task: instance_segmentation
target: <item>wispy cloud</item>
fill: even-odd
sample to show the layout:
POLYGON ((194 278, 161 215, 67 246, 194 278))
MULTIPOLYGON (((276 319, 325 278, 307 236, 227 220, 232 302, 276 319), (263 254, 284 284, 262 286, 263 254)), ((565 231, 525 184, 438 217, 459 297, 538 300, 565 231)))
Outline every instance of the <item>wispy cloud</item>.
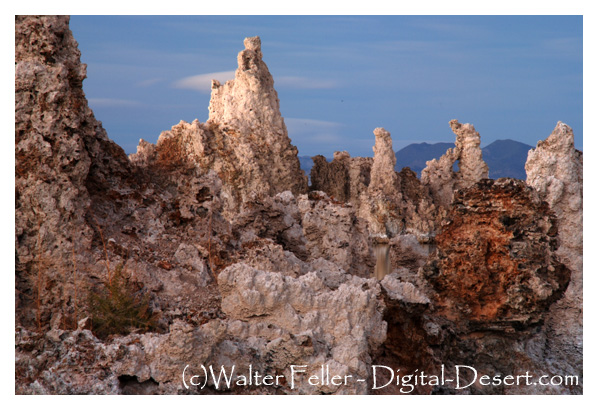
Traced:
POLYGON ((109 98, 89 98, 88 103, 96 107, 131 107, 142 106, 143 104, 137 101, 123 99, 109 98))
POLYGON ((288 127, 305 127, 312 128, 317 127, 336 128, 343 127, 343 124, 335 122, 321 120, 301 118, 285 118, 285 122, 288 127))
POLYGON ((328 89, 337 87, 337 82, 333 80, 321 79, 316 79, 298 76, 281 76, 275 78, 275 85, 279 87, 284 87, 300 89, 328 89))
POLYGON ((173 83, 173 87, 181 89, 186 89, 199 91, 203 93, 211 93, 211 83, 213 79, 223 83, 228 80, 233 79, 235 75, 235 71, 223 71, 221 72, 217 72, 209 73, 186 77, 176 81, 173 83))
POLYGON ((578 57, 582 59, 583 53, 583 42, 582 38, 576 37, 564 37, 560 38, 556 38, 543 41, 543 48, 552 53, 558 54, 562 57, 566 56, 569 57, 578 57))
POLYGON ((285 122, 287 126, 290 136, 294 142, 294 144, 314 144, 321 145, 329 143, 337 143, 343 140, 340 132, 343 125, 335 122, 312 119, 300 118, 285 118, 285 122))
MULTIPOLYGON (((174 82, 173 87, 181 89, 187 89, 199 91, 203 93, 211 93, 211 81, 214 79, 222 83, 234 78, 236 71, 223 71, 197 75, 183 78, 174 82)), ((275 78, 275 87, 279 88, 308 89, 329 89, 337 86, 337 82, 333 80, 319 79, 315 79, 299 76, 279 76, 275 78)))

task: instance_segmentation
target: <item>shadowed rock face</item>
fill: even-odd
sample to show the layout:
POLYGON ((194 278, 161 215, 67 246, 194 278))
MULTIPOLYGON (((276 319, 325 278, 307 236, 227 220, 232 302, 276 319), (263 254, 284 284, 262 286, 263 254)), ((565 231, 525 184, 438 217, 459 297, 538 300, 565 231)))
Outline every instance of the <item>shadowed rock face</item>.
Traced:
POLYGON ((313 157, 314 165, 311 170, 311 189, 315 191, 323 191, 338 201, 345 202, 349 202, 355 205, 359 204, 361 194, 365 192, 370 184, 371 174, 373 159, 364 157, 357 157, 351 158, 348 152, 345 151, 341 152, 335 152, 333 160, 329 163, 324 156, 317 156, 313 157))

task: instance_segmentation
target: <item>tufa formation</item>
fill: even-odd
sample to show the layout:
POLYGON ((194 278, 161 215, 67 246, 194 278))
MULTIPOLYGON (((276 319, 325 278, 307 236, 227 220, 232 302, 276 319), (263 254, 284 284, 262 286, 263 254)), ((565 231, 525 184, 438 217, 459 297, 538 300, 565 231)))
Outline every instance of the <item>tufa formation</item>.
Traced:
POLYGON ((86 74, 66 16, 15 16, 15 323, 15 392, 21 394, 404 394, 396 384, 373 390, 373 365, 384 365, 403 372, 438 373, 441 365, 467 364, 486 374, 516 375, 524 372, 577 375, 579 384, 545 387, 472 385, 460 391, 453 385, 415 387, 412 394, 512 394, 582 393, 582 153, 574 149, 572 130, 560 122, 550 137, 529 153, 526 182, 510 179, 488 180, 488 168, 482 159, 479 135, 471 125, 450 121, 457 143, 439 159, 429 161, 421 180, 408 167, 396 173, 391 134, 383 128, 374 129, 374 158, 351 158, 347 152, 337 152, 331 162, 316 155, 309 188, 285 126, 273 80, 264 61, 258 36, 245 39, 234 79, 222 84, 213 82, 208 121, 181 122, 161 134, 155 144, 141 140, 136 153, 128 157, 108 136, 89 108, 81 85, 86 74), (234 379, 253 372, 282 376, 271 385, 225 387, 211 380, 203 387, 186 388, 180 378, 188 363, 196 375, 201 364, 235 366, 234 379), (366 383, 312 384, 305 378, 292 382, 291 365, 305 364, 307 375, 328 367, 331 374, 352 375, 366 383))

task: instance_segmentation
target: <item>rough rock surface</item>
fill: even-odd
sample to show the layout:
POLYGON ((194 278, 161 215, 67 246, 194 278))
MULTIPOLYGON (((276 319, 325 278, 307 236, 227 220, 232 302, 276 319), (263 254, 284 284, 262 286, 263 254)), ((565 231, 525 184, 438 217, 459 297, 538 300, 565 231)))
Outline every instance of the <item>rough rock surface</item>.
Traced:
POLYGON ((560 245, 557 252, 564 262, 572 271, 571 280, 563 298, 552 307, 546 326, 549 337, 548 344, 555 348, 549 352, 556 357, 551 359, 556 372, 575 372, 582 368, 583 340, 583 171, 583 154, 574 148, 574 138, 572 128, 559 121, 551 134, 545 141, 539 141, 535 149, 529 152, 526 164, 527 184, 535 189, 556 215, 559 229, 560 245), (564 367, 565 363, 572 366, 564 367))
POLYGON ((322 191, 331 197, 338 201, 351 203, 357 206, 360 202, 361 195, 366 192, 370 182, 370 177, 373 160, 372 158, 358 157, 351 158, 348 152, 345 151, 341 152, 335 152, 333 159, 329 164, 324 156, 317 156, 313 157, 314 165, 311 170, 311 189, 315 191, 322 191))
POLYGON ((399 178, 395 171, 396 158, 393 150, 391 136, 389 132, 383 128, 378 128, 374 129, 375 143, 373 149, 374 154, 369 187, 372 190, 379 190, 388 195, 392 195, 397 193, 397 186, 399 182, 399 178))
POLYGON ((370 277, 375 264, 368 229, 365 223, 356 217, 354 209, 350 206, 332 201, 324 192, 312 192, 308 195, 301 195, 298 201, 298 205, 301 216, 304 235, 312 259, 324 258, 334 263, 347 272, 354 275, 365 277, 370 277))
POLYGON ((558 248, 557 222, 545 203, 540 200, 534 191, 518 180, 500 179, 496 180, 482 180, 470 188, 457 191, 449 218, 449 223, 436 238, 436 252, 423 268, 423 273, 438 293, 436 297, 437 307, 443 307, 446 317, 458 321, 469 321, 482 328, 492 323, 495 328, 500 322, 510 326, 515 323, 525 324, 538 323, 549 304, 561 297, 570 279, 570 270, 559 260, 554 252, 558 248))
MULTIPOLYGON (((472 128, 453 123, 459 141, 451 155, 462 153, 459 176, 450 173, 452 188, 459 188, 453 206, 437 202, 439 193, 422 184, 411 170, 386 173, 394 162, 389 136, 380 129, 375 133, 375 158, 350 158, 347 153, 336 153, 334 162, 316 161, 312 182, 326 192, 308 192, 278 109, 278 102, 256 38, 247 39, 235 80, 222 86, 215 83, 208 122, 182 123, 163 133, 156 145, 142 141, 130 160, 110 141, 88 107, 80 84, 86 74, 65 17, 16 17, 15 136, 16 230, 15 387, 16 393, 56 394, 203 393, 404 393, 394 384, 380 391, 369 390, 369 384, 311 384, 301 378, 291 390, 290 364, 305 364, 309 374, 329 365, 330 372, 371 379, 371 365, 382 364, 407 372, 438 373, 440 365, 466 364, 491 375, 524 372, 581 374, 581 345, 565 346, 569 335, 579 338, 577 300, 560 299, 572 270, 571 293, 582 247, 580 232, 562 227, 582 225, 582 156, 572 149, 570 131, 563 125, 531 155, 529 181, 536 191, 512 180, 479 181, 485 170, 476 155, 478 136, 472 128), (130 328, 98 339, 87 297, 119 270, 128 274, 134 294, 145 296, 157 323, 150 332, 130 328), (204 389, 185 389, 180 377, 186 364, 195 375, 201 365, 237 366, 235 374, 250 372, 285 376, 276 385, 224 388, 209 382, 204 389), (389 274, 379 282, 371 277, 374 270, 373 234, 388 234, 389 274), (417 241, 440 232, 436 244, 422 245, 417 241), (446 226, 439 223, 444 212, 450 217, 446 226)), ((466 391, 418 386, 414 393, 580 393, 583 387, 482 387, 475 384, 466 391)))
POLYGON ((488 167, 483 159, 480 144, 480 135, 471 124, 461 124, 455 119, 449 123, 456 136, 455 147, 448 149, 446 153, 438 159, 434 159, 427 162, 427 166, 421 172, 422 183, 429 187, 436 204, 448 208, 452 200, 454 190, 468 187, 480 180, 488 177, 488 167), (460 169, 456 172, 452 169, 456 161, 460 169))
POLYGON ((292 145, 279 108, 279 102, 273 79, 262 59, 261 45, 259 37, 251 37, 244 40, 245 49, 238 54, 238 68, 234 78, 223 85, 213 80, 208 122, 203 124, 196 120, 191 123, 182 121, 170 130, 162 133, 155 147, 142 140, 136 153, 130 156, 132 162, 141 167, 159 166, 176 169, 184 164, 206 171, 214 169, 223 183, 226 210, 229 216, 235 213, 243 203, 289 190, 296 194, 307 192, 307 179, 300 167, 296 146, 292 145))
MULTIPOLYGON (((371 372, 372 359, 369 354, 381 345, 386 335, 386 324, 383 320, 379 286, 374 278, 368 280, 346 275, 342 283, 331 289, 323 280, 326 274, 311 272, 297 279, 278 273, 256 270, 244 264, 236 264, 222 271, 218 280, 223 297, 223 308, 228 318, 213 320, 196 328, 182 321, 173 322, 167 334, 148 333, 117 338, 109 342, 101 342, 86 330, 67 332, 61 330, 47 335, 36 343, 44 355, 36 357, 37 349, 25 346, 32 343, 26 332, 17 329, 17 338, 22 346, 17 357, 17 368, 30 383, 20 386, 18 393, 56 394, 77 393, 121 393, 132 386, 140 393, 186 393, 182 380, 183 367, 190 365, 189 375, 200 373, 201 365, 236 366, 235 376, 247 374, 250 363, 261 375, 285 375, 284 383, 272 386, 249 387, 263 393, 314 394, 318 393, 363 394, 369 390, 366 382, 343 385, 322 384, 310 385, 307 377, 296 375, 292 390, 290 365, 307 365, 306 375, 320 374, 321 366, 328 367, 331 373, 368 379, 371 372)), ((241 393, 247 392, 235 386, 229 390, 209 380, 204 393, 212 393, 212 389, 241 393)), ((396 290, 397 298, 401 298, 401 290, 396 290)), ((413 290, 404 298, 412 298, 413 290)), ((193 386, 195 393, 203 393, 193 386)))
MULTIPOLYGON (((453 207, 449 215, 449 223, 436 238, 436 250, 418 274, 434 289, 420 288, 432 299, 433 307, 420 316, 413 332, 428 340, 433 357, 419 365, 439 362, 451 367, 464 363, 475 368, 478 373, 522 375, 528 372, 537 378, 541 375, 576 375, 580 378, 578 386, 536 386, 532 391, 539 393, 582 393, 582 368, 575 357, 561 356, 558 364, 554 363, 555 355, 560 353, 559 348, 551 345, 552 335, 543 325, 550 317, 551 307, 556 307, 562 297, 570 279, 570 269, 564 265, 555 251, 559 245, 557 219, 546 203, 540 199, 537 192, 518 180, 500 179, 496 181, 483 180, 467 189, 456 191, 453 207)), ((523 394, 531 392, 531 387, 524 385, 485 387, 476 384, 469 388, 469 393, 523 394)), ((438 393, 460 393, 450 387, 444 387, 438 393)), ((426 349, 419 355, 425 359, 426 349)))
POLYGON ((423 186, 414 173, 406 168, 400 173, 394 172, 395 160, 390 133, 381 127, 374 130, 375 135, 374 158, 357 157, 352 159, 347 152, 335 152, 334 158, 329 164, 323 156, 313 156, 314 164, 311 171, 311 189, 321 191, 338 201, 350 203, 357 212, 359 218, 367 222, 370 234, 393 237, 399 234, 411 234, 423 241, 429 241, 440 221, 437 210, 427 187, 423 186))
POLYGON ((368 222, 370 232, 375 235, 379 235, 393 237, 401 231, 401 205, 403 198, 399 188, 399 178, 394 169, 396 162, 395 153, 392 147, 391 134, 383 128, 376 128, 374 131, 375 139, 373 163, 370 175, 370 183, 367 191, 360 196, 359 215, 368 222))
MULTIPOLYGON (((73 261, 72 250, 77 255, 91 247, 93 232, 85 218, 94 192, 119 185, 121 180, 127 178, 130 171, 124 151, 110 140, 88 106, 81 86, 86 74, 86 66, 80 63, 80 54, 68 25, 69 19, 63 16, 15 16, 15 190, 16 302, 27 321, 33 321, 33 313, 23 309, 33 303, 35 288, 44 289, 58 281, 64 283, 64 273, 58 272, 73 261)), ((63 298, 64 291, 50 286, 49 291, 39 298, 39 304, 55 304, 63 298)), ((36 321, 49 321, 47 312, 36 321)))

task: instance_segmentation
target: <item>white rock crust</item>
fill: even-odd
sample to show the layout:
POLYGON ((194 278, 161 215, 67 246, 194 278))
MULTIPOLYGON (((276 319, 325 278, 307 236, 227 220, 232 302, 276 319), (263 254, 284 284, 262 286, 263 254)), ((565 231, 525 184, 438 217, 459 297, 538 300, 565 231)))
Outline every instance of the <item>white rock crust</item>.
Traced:
POLYGON ((155 163, 173 165, 178 162, 191 165, 206 171, 215 170, 223 181, 223 193, 226 207, 232 216, 243 203, 260 197, 269 196, 288 190, 297 195, 307 191, 307 177, 300 168, 297 148, 292 145, 279 107, 279 101, 272 76, 262 58, 260 37, 251 37, 244 40, 245 49, 239 53, 235 78, 222 85, 217 81, 213 81, 208 120, 204 125, 197 120, 190 124, 183 121, 160 135, 154 151, 147 147, 147 143, 141 142, 136 154, 131 155, 130 160, 142 168, 155 163))
POLYGON ((239 53, 237 59, 238 65, 234 80, 229 80, 223 85, 213 79, 208 122, 227 127, 232 127, 243 132, 259 131, 267 128, 279 134, 287 135, 286 127, 280 112, 278 95, 274 88, 274 81, 266 65, 262 60, 261 41, 259 37, 249 37, 244 40, 245 49, 239 53))
MULTIPOLYGON (((188 376, 201 373, 200 365, 235 368, 234 376, 247 375, 250 365, 262 375, 284 375, 287 383, 274 387, 259 387, 257 392, 297 394, 368 394, 369 383, 355 381, 361 379, 370 381, 372 360, 370 353, 376 350, 386 338, 387 324, 382 318, 383 306, 380 287, 374 279, 365 279, 324 270, 309 273, 297 279, 279 273, 262 271, 241 263, 226 268, 217 278, 223 297, 223 309, 229 318, 213 320, 197 327, 179 320, 174 321, 167 334, 146 333, 119 337, 104 343, 95 338, 89 330, 66 331, 54 330, 46 337, 54 339, 53 348, 42 358, 18 354, 17 363, 29 363, 33 367, 40 367, 60 353, 60 359, 39 375, 34 383, 19 389, 20 393, 122 393, 117 376, 135 377, 138 388, 144 383, 150 385, 153 393, 200 393, 196 388, 186 390, 182 383, 183 368, 189 364, 188 376), (348 385, 310 384, 307 376, 320 374, 322 367, 328 367, 331 374, 353 375, 348 385), (291 365, 307 365, 305 375, 296 375, 292 389, 291 365)), ((17 344, 31 344, 29 334, 24 330, 17 330, 17 344)), ((243 388, 233 384, 230 393, 244 394, 243 388)), ((216 389, 214 382, 209 380, 204 392, 216 389)), ((226 391, 222 381, 218 390, 226 391)))
POLYGON ((583 302, 583 153, 575 149, 573 131, 568 125, 558 122, 551 135, 545 141, 539 141, 535 149, 529 151, 525 167, 527 174, 527 184, 536 189, 542 199, 546 201, 557 216, 560 246, 557 252, 564 262, 572 271, 570 283, 563 298, 552 307, 546 327, 550 346, 554 347, 551 353, 557 357, 553 362, 557 367, 570 372, 580 372, 582 367, 583 323, 582 307, 583 302))
POLYGON ((421 182, 428 186, 436 202, 446 208, 450 205, 453 198, 453 191, 469 187, 483 178, 488 178, 488 166, 483 160, 479 134, 471 124, 461 124, 455 119, 448 122, 456 136, 455 147, 448 149, 446 153, 438 159, 427 161, 427 165, 421 172, 421 182), (453 165, 458 162, 459 171, 453 172, 453 165))

